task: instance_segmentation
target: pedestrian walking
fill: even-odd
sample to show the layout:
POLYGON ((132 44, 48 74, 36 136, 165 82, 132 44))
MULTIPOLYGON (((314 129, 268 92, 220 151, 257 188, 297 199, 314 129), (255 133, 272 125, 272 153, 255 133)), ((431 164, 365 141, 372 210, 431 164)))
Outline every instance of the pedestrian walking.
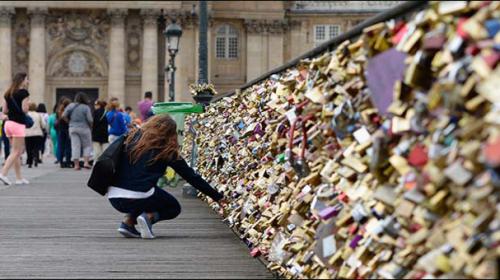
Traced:
POLYGON ((44 131, 46 127, 46 123, 42 114, 37 112, 37 107, 36 103, 30 103, 28 115, 33 119, 33 126, 26 129, 26 142, 27 162, 28 168, 32 168, 33 164, 37 167, 40 162, 40 157, 43 144, 44 144, 43 139, 44 131))
POLYGON ((106 116, 106 109, 107 103, 103 100, 97 100, 94 105, 95 110, 93 115, 94 123, 93 121, 92 134, 93 147, 94 155, 94 159, 97 159, 108 146, 108 136, 109 138, 108 129, 108 122, 106 116))
POLYGON ((152 225, 160 221, 173 219, 179 215, 182 207, 174 196, 156 186, 158 179, 164 175, 167 166, 171 167, 190 184, 214 200, 222 204, 228 203, 220 193, 215 190, 180 157, 179 146, 177 140, 176 122, 166 114, 153 117, 139 129, 134 129, 126 138, 122 154, 115 185, 108 188, 107 196, 112 206, 118 211, 126 214, 126 215, 118 230, 124 237, 140 237, 148 239, 155 238, 152 229, 152 225), (137 223, 139 230, 134 227, 137 223))
POLYGON ((127 128, 127 130, 129 130, 133 128, 133 119, 135 115, 133 112, 131 107, 129 106, 128 105, 125 109, 124 115, 127 128))
POLYGON ((142 122, 146 121, 150 116, 149 112, 154 103, 152 99, 152 92, 148 91, 145 93, 144 99, 138 102, 138 106, 139 112, 141 119, 142 122))
POLYGON ((69 133, 69 122, 67 119, 63 118, 63 114, 66 108, 72 101, 64 96, 60 101, 58 108, 56 122, 55 126, 57 130, 58 134, 59 162, 61 168, 71 168, 72 163, 71 162, 71 143, 69 133))
POLYGON ((107 111, 106 116, 109 126, 109 142, 111 143, 119 137, 127 132, 127 127, 125 118, 124 113, 120 112, 120 104, 118 98, 111 98, 108 107, 108 113, 107 111))
POLYGON ((93 119, 92 114, 88 102, 88 98, 86 94, 82 92, 78 92, 75 97, 75 101, 66 108, 62 117, 69 120, 69 131, 71 142, 71 155, 75 170, 80 170, 80 159, 83 155, 84 163, 83 167, 91 170, 91 166, 89 162, 90 156, 92 152, 92 132, 91 134, 93 119))
MULTIPOLYGON (((48 132, 48 126, 46 125, 46 126, 43 130, 43 141, 41 144, 40 154, 41 154, 39 158, 39 163, 43 163, 43 157, 45 154, 47 144, 48 132)), ((36 112, 38 112, 42 117, 45 123, 46 124, 48 123, 48 119, 49 115, 47 111, 46 106, 44 103, 39 103, 36 112)))
POLYGON ((9 170, 14 167, 16 178, 15 185, 29 184, 29 181, 23 178, 21 174, 21 157, 25 150, 25 146, 26 126, 30 124, 30 121, 26 114, 28 112, 29 98, 29 93, 27 89, 29 84, 29 80, 26 73, 17 73, 14 77, 12 83, 4 95, 2 108, 4 113, 8 115, 8 119, 5 124, 5 132, 12 146, 12 150, 7 159, 0 175, 0 180, 6 185, 11 185, 10 181, 7 177, 9 170))
POLYGON ((59 157, 58 140, 58 134, 55 126, 57 118, 57 113, 58 104, 56 104, 55 106, 54 104, 53 112, 49 115, 48 120, 48 131, 50 135, 52 152, 56 159, 55 164, 59 164, 59 160, 60 156, 59 157))

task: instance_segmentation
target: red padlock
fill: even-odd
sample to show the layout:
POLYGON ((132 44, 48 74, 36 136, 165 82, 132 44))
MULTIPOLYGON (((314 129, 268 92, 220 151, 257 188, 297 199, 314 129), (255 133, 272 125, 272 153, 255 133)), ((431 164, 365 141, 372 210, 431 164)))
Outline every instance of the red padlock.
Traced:
POLYGON ((257 257, 261 255, 261 252, 259 248, 253 248, 250 253, 252 257, 257 257))
POLYGON ((420 144, 416 144, 412 149, 408 157, 408 161, 412 166, 417 167, 421 167, 425 166, 428 161, 428 153, 427 149, 424 145, 420 144))
POLYGON ((346 193, 342 192, 341 193, 338 197, 339 200, 345 203, 348 203, 349 201, 349 199, 346 193))

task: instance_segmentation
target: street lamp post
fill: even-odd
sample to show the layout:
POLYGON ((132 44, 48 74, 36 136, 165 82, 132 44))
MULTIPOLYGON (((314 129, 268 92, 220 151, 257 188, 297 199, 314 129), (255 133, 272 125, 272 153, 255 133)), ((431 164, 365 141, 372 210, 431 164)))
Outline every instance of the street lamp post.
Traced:
POLYGON ((167 66, 165 70, 167 73, 171 75, 169 81, 169 101, 175 101, 175 73, 176 69, 175 64, 175 57, 178 51, 180 39, 182 35, 182 30, 180 26, 175 23, 175 20, 165 28, 164 34, 167 40, 167 49, 170 56, 169 64, 167 66))
MULTIPOLYGON (((208 24, 207 1, 199 1, 199 54, 199 67, 198 84, 200 85, 208 83, 208 54, 207 31, 208 24)), ((193 97, 197 103, 200 103, 205 106, 209 103, 213 96, 205 90, 205 91, 199 93, 193 97)))

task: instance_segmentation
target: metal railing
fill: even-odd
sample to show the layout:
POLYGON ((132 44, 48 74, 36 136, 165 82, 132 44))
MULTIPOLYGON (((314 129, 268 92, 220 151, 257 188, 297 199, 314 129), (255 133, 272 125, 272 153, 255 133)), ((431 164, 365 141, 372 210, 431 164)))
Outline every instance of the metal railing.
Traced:
POLYGON ((428 1, 408 1, 393 8, 378 14, 365 20, 348 31, 326 42, 281 66, 271 70, 252 80, 235 90, 214 96, 211 102, 216 102, 224 98, 235 94, 238 89, 242 91, 268 78, 272 75, 285 71, 285 70, 298 64, 301 60, 311 58, 327 51, 331 51, 337 47, 340 44, 346 40, 351 40, 361 35, 364 29, 375 24, 386 21, 403 17, 414 11, 425 8, 428 4, 428 1))

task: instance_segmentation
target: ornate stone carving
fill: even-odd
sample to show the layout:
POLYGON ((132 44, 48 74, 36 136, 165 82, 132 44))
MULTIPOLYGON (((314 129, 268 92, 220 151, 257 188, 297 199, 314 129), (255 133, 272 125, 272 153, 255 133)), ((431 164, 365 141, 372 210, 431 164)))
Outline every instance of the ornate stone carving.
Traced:
POLYGON ((292 12, 330 12, 334 13, 349 12, 379 12, 383 10, 388 9, 404 1, 293 1, 291 9, 292 12))
POLYGON ((253 20, 245 20, 244 24, 247 32, 248 33, 252 34, 253 33, 264 34, 268 33, 273 34, 279 34, 285 32, 289 27, 289 25, 286 20, 255 20, 251 19, 253 20))
POLYGON ((128 10, 126 9, 109 9, 108 8, 107 13, 110 17, 111 21, 111 25, 120 25, 124 24, 124 22, 125 18, 128 13, 128 10))
POLYGON ((182 27, 185 28, 195 26, 198 24, 198 15, 189 11, 173 10, 172 12, 172 10, 165 13, 164 12, 164 17, 165 17, 167 21, 167 25, 172 22, 174 21, 182 27))
POLYGON ((57 54, 49 64, 47 75, 53 77, 102 77, 106 76, 106 67, 101 59, 89 50, 81 48, 76 48, 63 51, 57 54))
POLYGON ((99 77, 107 75, 102 69, 107 68, 107 62, 109 39, 108 40, 109 26, 109 19, 105 12, 97 10, 89 11, 71 11, 51 10, 47 18, 47 61, 51 68, 48 72, 50 76, 73 77, 99 77), (87 51, 76 52, 76 48, 82 48, 87 51), (63 57, 61 53, 65 54, 63 57))
POLYGON ((28 9, 28 13, 30 16, 31 20, 31 24, 37 26, 44 25, 46 17, 48 14, 48 10, 47 8, 39 7, 33 7, 35 8, 30 8, 28 9))
POLYGON ((86 56, 81 52, 79 51, 75 51, 69 56, 68 63, 68 67, 71 73, 76 74, 80 74, 80 75, 84 73, 86 69, 88 64, 86 56))
POLYGON ((28 68, 29 62, 30 24, 28 16, 24 13, 20 13, 22 14, 17 14, 14 18, 12 26, 12 34, 13 38, 12 43, 13 61, 12 65, 13 69, 13 73, 24 72, 28 72, 29 66, 28 68))
POLYGON ((142 17, 144 26, 145 25, 158 25, 158 19, 161 14, 161 10, 155 9, 141 9, 140 14, 142 17))
POLYGON ((15 13, 15 9, 12 7, 0 7, 0 25, 4 26, 6 25, 10 25, 11 23, 12 17, 15 13))
POLYGON ((291 29, 300 28, 302 24, 302 21, 298 20, 294 20, 288 19, 287 22, 287 29, 291 29))
MULTIPOLYGON (((141 19, 137 17, 130 17, 127 21, 126 33, 127 43, 127 72, 139 75, 141 70, 141 56, 142 40, 142 36, 141 19)), ((148 22, 144 24, 149 24, 148 22)))

